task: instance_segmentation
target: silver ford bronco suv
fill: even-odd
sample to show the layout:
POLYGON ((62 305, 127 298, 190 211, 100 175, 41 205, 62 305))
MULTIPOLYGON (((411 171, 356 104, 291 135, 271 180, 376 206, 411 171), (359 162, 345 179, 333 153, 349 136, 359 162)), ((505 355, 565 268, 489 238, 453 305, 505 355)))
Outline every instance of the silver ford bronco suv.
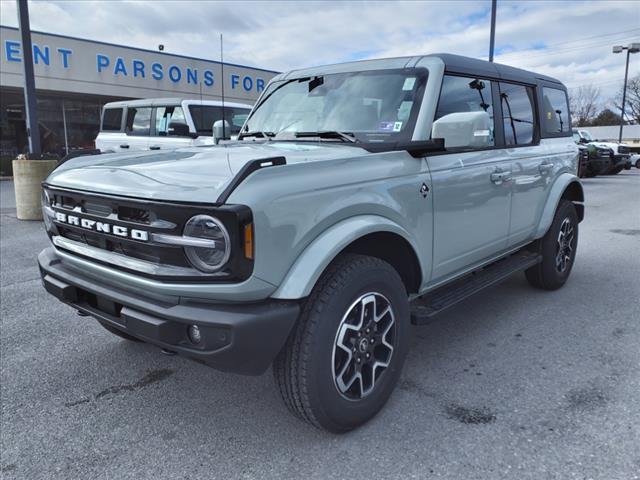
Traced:
POLYGON ((573 140, 566 90, 561 82, 539 74, 460 56, 444 54, 356 62, 293 71, 274 77, 257 102, 236 141, 177 150, 118 153, 75 158, 59 166, 43 184, 43 212, 51 245, 37 257, 46 291, 124 339, 146 342, 228 372, 257 375, 273 364, 274 379, 288 408, 301 419, 335 433, 350 430, 370 419, 384 406, 398 381, 408 350, 411 322, 421 324, 469 296, 522 270, 533 287, 554 291, 566 282, 575 260, 579 223, 584 217, 583 190, 577 175, 578 148, 573 140))

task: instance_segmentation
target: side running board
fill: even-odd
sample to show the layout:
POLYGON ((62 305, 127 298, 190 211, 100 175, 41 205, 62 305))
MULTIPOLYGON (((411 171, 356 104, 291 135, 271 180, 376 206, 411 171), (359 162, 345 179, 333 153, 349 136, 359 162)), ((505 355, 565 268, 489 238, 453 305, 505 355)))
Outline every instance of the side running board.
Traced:
POLYGON ((542 261, 542 257, 539 253, 522 250, 479 270, 471 273, 452 283, 438 288, 413 301, 411 305, 411 322, 417 325, 427 324, 435 315, 482 290, 501 282, 513 274, 527 269, 542 261))

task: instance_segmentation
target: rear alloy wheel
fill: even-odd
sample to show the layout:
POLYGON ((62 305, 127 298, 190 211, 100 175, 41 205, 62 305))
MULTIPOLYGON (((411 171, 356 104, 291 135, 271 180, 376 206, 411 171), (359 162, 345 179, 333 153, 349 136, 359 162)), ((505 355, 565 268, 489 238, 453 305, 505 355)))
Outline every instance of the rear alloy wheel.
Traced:
POLYGON ((574 204, 567 200, 561 200, 551 226, 543 238, 537 241, 538 252, 542 255, 542 261, 525 272, 527 279, 532 286, 547 290, 554 290, 563 286, 567 279, 574 264, 577 247, 578 235, 578 218, 574 204))
POLYGON ((640 159, 638 159, 635 164, 635 167, 638 169, 640 169, 640 159))
POLYGON ((392 393, 399 378, 408 349, 409 325, 409 305, 406 289, 396 270, 389 264, 375 257, 352 254, 345 254, 336 259, 321 276, 306 302, 303 310, 286 344, 275 360, 273 366, 274 376, 284 402, 293 414, 315 426, 336 433, 349 431, 366 422, 382 408, 392 393))

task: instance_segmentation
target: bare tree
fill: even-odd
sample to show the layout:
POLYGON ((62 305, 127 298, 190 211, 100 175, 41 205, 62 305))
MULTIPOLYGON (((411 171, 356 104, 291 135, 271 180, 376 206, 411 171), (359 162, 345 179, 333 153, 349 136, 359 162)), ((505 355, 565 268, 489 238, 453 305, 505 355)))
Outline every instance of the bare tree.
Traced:
POLYGON ((600 89, 591 85, 585 85, 572 89, 569 93, 569 97, 570 105, 573 116, 573 123, 577 126, 587 126, 596 115, 600 101, 600 89))
MULTIPOLYGON (((640 124, 640 74, 638 74, 628 80, 625 105, 625 119, 635 123, 640 124)), ((621 112, 622 94, 622 87, 614 101, 617 112, 621 112)))

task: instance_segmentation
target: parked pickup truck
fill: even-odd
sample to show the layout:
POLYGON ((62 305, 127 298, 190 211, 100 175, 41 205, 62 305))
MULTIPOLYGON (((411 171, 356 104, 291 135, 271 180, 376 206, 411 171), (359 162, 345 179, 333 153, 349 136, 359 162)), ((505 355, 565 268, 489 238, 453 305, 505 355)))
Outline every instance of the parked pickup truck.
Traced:
POLYGON ((222 126, 223 120, 229 136, 238 134, 251 109, 248 105, 235 103, 179 98, 158 98, 112 102, 105 105, 102 112, 100 132, 95 140, 96 149, 103 153, 122 152, 137 150, 162 150, 214 144, 212 126, 217 122, 222 126))
POLYGON ((410 345, 410 321, 421 325, 470 295, 521 271, 533 287, 552 291, 564 285, 574 265, 584 198, 577 172, 578 148, 573 140, 565 85, 551 77, 461 56, 443 54, 357 62, 293 71, 275 76, 258 100, 235 142, 172 151, 119 153, 75 158, 55 169, 43 185, 44 220, 51 243, 38 257, 45 289, 80 313, 94 317, 109 331, 127 340, 141 340, 225 371, 261 375, 272 363, 275 381, 290 411, 311 424, 335 432, 349 431, 368 420, 382 408, 397 384, 410 345))
MULTIPOLYGON (((600 174, 618 174, 624 169, 630 169, 631 165, 630 157, 631 151, 629 145, 612 142, 605 142, 593 139, 588 130, 574 129, 574 137, 579 143, 586 144, 595 148, 597 152, 602 152, 604 150, 608 150, 609 154, 608 167, 600 171, 600 174)), ((606 156, 600 153, 598 155, 602 160, 601 164, 604 163, 606 156)))

